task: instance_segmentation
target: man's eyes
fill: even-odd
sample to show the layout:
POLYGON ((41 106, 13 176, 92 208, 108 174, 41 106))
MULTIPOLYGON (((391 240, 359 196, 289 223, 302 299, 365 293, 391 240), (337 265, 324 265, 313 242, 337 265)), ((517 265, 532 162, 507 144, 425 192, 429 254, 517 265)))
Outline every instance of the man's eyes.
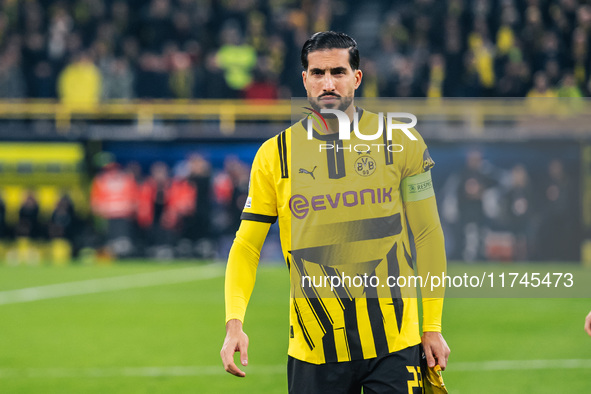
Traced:
MULTIPOLYGON (((334 70, 336 71, 331 71, 331 74, 334 75, 344 75, 345 73, 345 71, 343 70, 334 70)), ((313 76, 314 75, 324 75, 324 73, 323 71, 315 70, 311 72, 313 76)))

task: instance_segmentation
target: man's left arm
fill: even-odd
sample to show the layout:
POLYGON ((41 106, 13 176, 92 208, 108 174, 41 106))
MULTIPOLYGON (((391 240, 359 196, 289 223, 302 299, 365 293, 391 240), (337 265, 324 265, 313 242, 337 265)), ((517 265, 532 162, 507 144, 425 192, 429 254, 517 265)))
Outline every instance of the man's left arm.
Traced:
MULTIPOLYGON (((405 178, 402 184, 402 190, 406 214, 410 228, 414 236, 418 274, 424 279, 428 276, 439 275, 446 272, 447 265, 445 251, 444 238, 431 181, 430 170, 417 175, 405 178)), ((441 334, 441 325, 443 304, 444 288, 439 288, 429 293, 430 288, 423 288, 422 296, 423 310, 423 330, 422 343, 429 367, 433 367, 438 363, 443 371, 446 367, 450 351, 449 347, 441 334)))

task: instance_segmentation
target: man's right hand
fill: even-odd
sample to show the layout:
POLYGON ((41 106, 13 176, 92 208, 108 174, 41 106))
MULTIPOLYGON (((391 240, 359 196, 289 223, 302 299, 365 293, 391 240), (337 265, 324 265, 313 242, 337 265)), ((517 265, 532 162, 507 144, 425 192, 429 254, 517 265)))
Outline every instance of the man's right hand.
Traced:
POLYGON ((249 340, 247 335, 242 331, 242 321, 235 319, 227 321, 226 328, 226 335, 223 346, 220 353, 223 364, 226 371, 238 377, 244 377, 245 373, 237 367, 234 361, 234 353, 239 351, 242 366, 247 366, 248 362, 248 357, 247 352, 249 340))

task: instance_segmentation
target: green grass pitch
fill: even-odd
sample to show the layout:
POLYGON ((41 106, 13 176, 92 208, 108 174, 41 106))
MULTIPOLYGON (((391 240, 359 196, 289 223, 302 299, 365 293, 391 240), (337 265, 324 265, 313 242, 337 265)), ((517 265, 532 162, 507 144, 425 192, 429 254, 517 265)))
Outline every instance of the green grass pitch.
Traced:
MULTIPOLYGON (((261 265, 245 323, 245 330, 250 338, 249 361, 246 379, 235 378, 223 371, 219 357, 224 331, 223 266, 210 269, 208 277, 158 283, 159 275, 196 266, 195 273, 204 267, 193 264, 125 263, 111 266, 27 267, 0 267, 0 393, 213 393, 230 392, 253 393, 285 393, 289 290, 286 268, 278 265, 261 265), (138 274, 153 273, 154 283, 141 286, 48 298, 32 289, 26 294, 43 298, 30 302, 6 301, 7 291, 50 285, 59 290, 63 283, 138 274)), ((584 318, 591 308, 591 299, 447 299, 444 310, 444 334, 452 351, 448 369, 443 375, 451 393, 588 393, 591 380, 591 339, 583 331, 584 318)))

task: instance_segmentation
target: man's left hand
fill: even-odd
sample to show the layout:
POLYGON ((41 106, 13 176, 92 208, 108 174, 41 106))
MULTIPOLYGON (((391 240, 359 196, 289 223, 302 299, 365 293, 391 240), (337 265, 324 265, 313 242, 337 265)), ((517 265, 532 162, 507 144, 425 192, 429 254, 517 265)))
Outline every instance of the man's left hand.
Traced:
POLYGON ((422 338, 422 343, 428 366, 432 368, 437 364, 441 367, 442 370, 445 370, 450 352, 450 349, 440 332, 424 332, 422 338))

